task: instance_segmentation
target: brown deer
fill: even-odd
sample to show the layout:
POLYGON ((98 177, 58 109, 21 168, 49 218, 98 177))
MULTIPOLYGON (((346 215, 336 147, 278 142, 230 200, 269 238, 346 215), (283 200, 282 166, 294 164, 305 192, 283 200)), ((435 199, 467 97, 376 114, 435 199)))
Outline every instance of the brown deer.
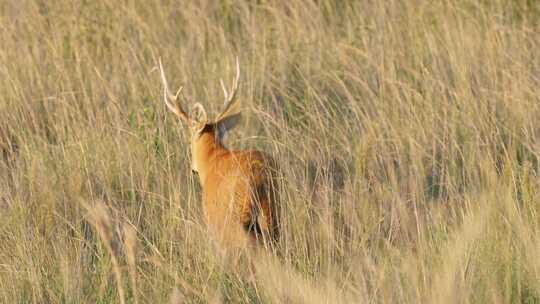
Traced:
POLYGON ((200 103, 195 103, 189 115, 184 109, 178 99, 183 87, 180 87, 175 95, 170 92, 160 58, 159 66, 164 89, 164 101, 168 109, 187 125, 190 134, 191 164, 192 171, 197 172, 202 189, 202 201, 205 220, 211 234, 215 236, 219 242, 227 247, 244 247, 252 245, 274 245, 279 236, 279 225, 276 202, 276 166, 273 160, 265 154, 259 151, 236 151, 230 150, 223 144, 224 135, 239 122, 241 111, 237 96, 240 73, 239 62, 236 58, 236 75, 229 93, 221 80, 221 84, 225 97, 224 110, 213 120, 209 120, 205 110, 200 103))

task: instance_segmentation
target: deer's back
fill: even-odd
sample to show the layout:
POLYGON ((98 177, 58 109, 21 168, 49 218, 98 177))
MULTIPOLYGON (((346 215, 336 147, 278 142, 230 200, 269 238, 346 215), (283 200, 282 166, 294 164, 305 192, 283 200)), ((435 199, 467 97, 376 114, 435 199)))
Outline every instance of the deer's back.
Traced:
POLYGON ((217 156, 203 185, 203 204, 207 222, 210 228, 216 232, 222 234, 222 238, 234 242, 245 242, 250 238, 257 237, 264 233, 273 238, 277 238, 276 185, 275 173, 277 168, 273 160, 268 156, 258 151, 228 152, 217 156))

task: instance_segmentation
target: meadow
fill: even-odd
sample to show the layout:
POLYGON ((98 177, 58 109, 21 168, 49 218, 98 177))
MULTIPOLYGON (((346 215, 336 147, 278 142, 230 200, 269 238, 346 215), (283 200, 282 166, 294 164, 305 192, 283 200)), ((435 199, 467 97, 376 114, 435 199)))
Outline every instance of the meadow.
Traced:
POLYGON ((0 1, 0 303, 540 303, 540 2, 525 0, 388 1, 274 0, 245 1, 113 0, 84 1, 8 0, 0 1), (266 259, 245 255, 237 266, 216 247, 204 224, 201 207, 201 187, 190 169, 189 139, 182 123, 165 108, 157 63, 161 57, 171 86, 183 85, 186 103, 202 102, 211 115, 218 113, 223 101, 219 79, 232 80, 236 55, 242 72, 239 91, 245 119, 226 139, 232 149, 256 148, 273 155, 281 169, 282 235, 277 250, 266 259))

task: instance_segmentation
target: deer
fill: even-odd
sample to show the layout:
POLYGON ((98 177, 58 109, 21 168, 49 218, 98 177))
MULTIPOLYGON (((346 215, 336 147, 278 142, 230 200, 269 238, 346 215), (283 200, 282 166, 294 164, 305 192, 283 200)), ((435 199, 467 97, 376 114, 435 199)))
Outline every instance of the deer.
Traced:
POLYGON ((236 74, 231 87, 228 91, 221 79, 221 86, 225 99, 223 109, 213 120, 209 119, 204 107, 196 102, 188 113, 182 105, 186 103, 179 98, 184 86, 179 87, 174 95, 170 91, 161 60, 159 58, 159 68, 163 85, 163 97, 166 107, 187 126, 189 132, 191 159, 191 171, 197 175, 202 189, 202 207, 207 228, 210 233, 219 243, 227 248, 235 248, 258 247, 273 248, 279 237, 279 218, 277 204, 277 166, 272 157, 260 151, 254 150, 243 150, 239 151, 228 149, 224 143, 224 136, 241 121, 241 104, 237 97, 240 75, 240 64, 236 57, 236 74))

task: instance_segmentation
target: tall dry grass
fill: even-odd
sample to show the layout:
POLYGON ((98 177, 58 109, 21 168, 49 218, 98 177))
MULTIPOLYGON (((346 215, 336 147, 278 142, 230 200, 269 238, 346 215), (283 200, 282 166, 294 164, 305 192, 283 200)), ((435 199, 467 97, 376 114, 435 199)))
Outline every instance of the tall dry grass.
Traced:
POLYGON ((319 303, 540 303, 540 197, 539 193, 540 115, 540 12, 539 2, 522 0, 394 1, 207 1, 127 0, 73 1, 9 0, 0 2, 0 303, 131 303, 230 302, 319 303), (156 68, 157 58, 162 57, 172 83, 185 85, 185 97, 215 111, 222 105, 219 79, 233 77, 234 56, 240 56, 243 76, 239 93, 245 107, 245 122, 227 140, 233 148, 255 147, 273 154, 283 170, 283 237, 274 257, 243 256, 234 263, 213 245, 201 220, 200 185, 190 173, 186 133, 161 102, 162 89, 156 68))

